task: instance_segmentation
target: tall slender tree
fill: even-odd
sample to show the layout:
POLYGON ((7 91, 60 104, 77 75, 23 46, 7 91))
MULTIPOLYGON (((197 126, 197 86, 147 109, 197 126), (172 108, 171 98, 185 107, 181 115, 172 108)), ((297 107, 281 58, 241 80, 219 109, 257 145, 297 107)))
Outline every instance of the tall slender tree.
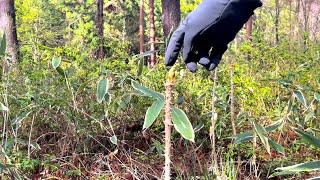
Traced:
POLYGON ((139 22, 139 26, 140 42, 140 53, 143 53, 144 51, 144 0, 140 0, 140 11, 139 22))
POLYGON ((279 41, 279 27, 280 11, 280 7, 279 0, 275 0, 275 7, 276 5, 275 9, 276 13, 275 18, 275 32, 276 30, 275 35, 275 41, 277 45, 279 41))
POLYGON ((161 1, 162 5, 162 24, 165 38, 166 36, 167 38, 170 32, 172 28, 174 31, 178 26, 180 22, 181 18, 180 4, 180 0, 163 0, 161 1))
MULTIPOLYGON (((155 30, 154 13, 154 0, 149 0, 149 5, 150 11, 149 15, 150 29, 150 50, 153 51, 155 50, 155 30)), ((152 67, 156 64, 156 54, 154 53, 153 52, 150 56, 150 63, 152 67)))
POLYGON ((17 52, 18 44, 16 28, 15 11, 14 4, 14 0, 0 0, 0 29, 1 29, 5 32, 6 36, 6 43, 7 51, 11 57, 12 61, 12 63, 16 63, 17 61, 17 52))
POLYGON ((96 22, 97 33, 99 40, 99 44, 97 54, 98 59, 100 59, 104 58, 105 54, 104 53, 104 41, 103 43, 104 35, 104 25, 103 8, 103 4, 104 4, 103 0, 98 0, 97 3, 97 24, 96 22))

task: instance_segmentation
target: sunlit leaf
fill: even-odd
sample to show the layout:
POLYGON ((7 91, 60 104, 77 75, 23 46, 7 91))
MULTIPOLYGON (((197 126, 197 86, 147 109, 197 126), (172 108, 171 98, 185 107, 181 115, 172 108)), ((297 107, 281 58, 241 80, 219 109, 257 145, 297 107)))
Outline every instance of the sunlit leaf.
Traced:
POLYGON ((298 172, 307 171, 311 171, 320 170, 320 161, 311 161, 313 162, 309 162, 298 164, 291 166, 284 167, 278 168, 276 168, 276 170, 285 171, 298 172))
POLYGON ((313 145, 318 148, 320 148, 320 139, 308 133, 297 128, 293 128, 293 130, 297 132, 301 137, 303 139, 309 143, 313 145))
POLYGON ((160 113, 162 109, 165 104, 166 103, 162 100, 158 100, 154 102, 148 109, 146 113, 144 122, 143 127, 143 129, 146 129, 150 127, 156 119, 160 113))
POLYGON ((117 137, 118 136, 114 135, 108 139, 112 142, 110 143, 112 143, 116 145, 117 145, 117 137))
POLYGON ((142 74, 144 63, 144 59, 142 58, 141 57, 138 61, 137 74, 137 76, 140 76, 142 74))
POLYGON ((57 67, 59 67, 59 66, 61 62, 61 57, 56 57, 56 56, 52 58, 52 65, 55 70, 57 67))
POLYGON ((5 105, 0 102, 0 111, 9 111, 9 110, 5 105))
POLYGON ((314 111, 310 111, 312 112, 309 112, 306 116, 304 121, 307 122, 315 116, 315 115, 314 111))
POLYGON ((101 78, 98 83, 97 86, 97 99, 98 103, 101 103, 103 100, 106 94, 109 87, 108 88, 109 84, 108 79, 104 77, 105 78, 101 78))
POLYGON ((147 96, 155 98, 159 100, 165 101, 164 100, 164 95, 155 91, 149 89, 141 85, 134 81, 131 81, 131 84, 133 88, 141 92, 147 96))
POLYGON ((172 114, 172 118, 173 124, 175 128, 182 136, 184 138, 193 142, 194 142, 194 138, 195 136, 194 131, 190 122, 188 118, 184 112, 180 109, 175 107, 173 107, 171 112, 172 114))
POLYGON ((320 180, 320 176, 316 177, 315 177, 307 179, 308 180, 320 180))
POLYGON ((316 100, 320 101, 320 93, 316 93, 315 92, 314 97, 316 100))
POLYGON ((259 137, 261 141, 264 145, 268 153, 271 154, 269 142, 267 137, 266 136, 266 130, 260 125, 254 122, 253 125, 254 123, 255 132, 256 130, 257 134, 259 137))
POLYGON ((307 107, 307 104, 303 94, 300 90, 295 90, 293 91, 295 95, 302 104, 306 107, 307 107))

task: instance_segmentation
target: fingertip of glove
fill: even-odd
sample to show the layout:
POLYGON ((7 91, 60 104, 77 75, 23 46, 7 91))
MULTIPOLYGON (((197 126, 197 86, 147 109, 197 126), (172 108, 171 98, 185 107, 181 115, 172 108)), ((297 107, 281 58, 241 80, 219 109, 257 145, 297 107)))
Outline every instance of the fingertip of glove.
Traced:
POLYGON ((207 69, 210 71, 214 70, 216 67, 217 66, 213 63, 210 63, 207 69))
POLYGON ((206 66, 207 65, 210 63, 210 59, 209 61, 208 57, 203 57, 199 60, 199 64, 206 66))
POLYGON ((196 72, 197 68, 197 64, 194 62, 190 62, 186 64, 187 68, 192 72, 194 72, 192 73, 196 72))

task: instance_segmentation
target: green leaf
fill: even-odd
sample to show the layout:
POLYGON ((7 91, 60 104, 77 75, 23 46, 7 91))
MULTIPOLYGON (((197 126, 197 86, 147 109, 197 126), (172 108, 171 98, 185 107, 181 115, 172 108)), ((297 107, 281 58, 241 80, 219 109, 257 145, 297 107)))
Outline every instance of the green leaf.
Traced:
POLYGON ((315 177, 307 179, 308 180, 320 180, 320 176, 316 177, 315 177))
POLYGON ((194 142, 194 138, 195 136, 194 131, 190 122, 188 118, 184 112, 180 109, 175 107, 173 107, 171 112, 172 114, 172 118, 173 124, 175 128, 182 136, 184 138, 193 142, 194 142))
POLYGON ((277 176, 286 175, 293 174, 296 172, 286 171, 282 171, 280 172, 276 172, 270 175, 268 178, 272 178, 277 176))
POLYGON ((320 101, 320 93, 316 93, 315 92, 314 97, 316 100, 320 101))
POLYGON ((108 79, 104 77, 105 78, 101 78, 98 83, 97 86, 97 99, 98 103, 101 103, 103 100, 109 88, 109 86, 108 88, 109 84, 108 79))
POLYGON ((252 140, 253 136, 252 131, 248 131, 243 133, 238 134, 232 138, 234 138, 234 140, 233 144, 236 145, 241 143, 244 142, 251 140, 252 140))
MULTIPOLYGON (((252 131, 246 131, 248 132, 241 133, 234 136, 231 138, 234 138, 234 140, 233 144, 235 145, 248 141, 252 140, 253 136, 253 135, 252 131)), ((282 118, 278 120, 267 127, 264 129, 268 132, 269 132, 273 131, 277 129, 281 126, 283 122, 283 118, 282 118)))
POLYGON ((57 67, 56 70, 61 76, 65 77, 65 75, 64 71, 61 67, 57 67))
POLYGON ((144 63, 144 59, 142 58, 141 57, 138 61, 137 74, 137 76, 140 76, 142 74, 144 63))
POLYGON ((57 67, 59 67, 59 66, 61 62, 61 57, 56 57, 56 56, 52 58, 52 65, 55 70, 57 67))
POLYGON ((278 152, 284 155, 285 153, 285 151, 284 147, 279 144, 271 139, 271 138, 268 137, 268 141, 270 145, 271 146, 275 148, 278 152))
POLYGON ((111 102, 111 94, 107 92, 104 97, 106 103, 107 102, 109 105, 111 102))
POLYGON ((164 100, 164 95, 155 91, 149 89, 141 85, 134 81, 131 81, 131 86, 135 89, 141 92, 147 96, 155 98, 159 100, 165 101, 164 100))
POLYGON ((267 132, 269 132, 273 131, 277 129, 283 124, 284 120, 284 118, 280 118, 280 119, 276 121, 270 125, 265 128, 267 132))
POLYGON ((295 90, 293 91, 295 95, 302 104, 306 107, 307 107, 307 104, 303 94, 300 90, 295 90))
POLYGON ((9 110, 5 105, 0 102, 0 111, 9 111, 9 110))
POLYGON ((159 52, 159 50, 155 50, 151 51, 147 51, 141 54, 136 55, 139 57, 143 57, 148 56, 151 54, 153 54, 159 52))
POLYGON ((158 100, 154 102, 148 109, 146 113, 144 122, 143 127, 143 129, 146 129, 150 127, 156 119, 160 113, 162 109, 165 104, 166 103, 162 100, 158 100))
POLYGON ((320 139, 308 133, 297 128, 293 128, 293 130, 297 132, 301 137, 301 138, 305 140, 309 143, 313 145, 318 148, 320 148, 320 139))
POLYGON ((12 120, 12 124, 15 125, 16 124, 20 124, 22 121, 23 120, 33 111, 28 111, 30 112, 23 112, 21 113, 12 120))
POLYGON ((306 116, 304 121, 307 122, 315 116, 315 115, 314 111, 310 111, 312 112, 309 112, 306 116))
POLYGON ((0 170, 6 170, 6 166, 0 162, 0 170))
POLYGON ((254 123, 255 132, 256 130, 257 134, 259 137, 261 141, 264 145, 268 153, 271 154, 270 149, 268 138, 266 136, 266 130, 260 125, 254 122, 253 125, 254 123))
POLYGON ((79 94, 82 90, 83 92, 83 89, 87 86, 88 86, 89 83, 95 79, 96 78, 92 79, 91 79, 81 84, 77 90, 76 94, 79 94))
POLYGON ((117 145, 117 139, 116 135, 113 135, 113 136, 108 139, 114 144, 117 145))
POLYGON ((0 30, 0 56, 4 56, 5 55, 6 47, 6 37, 4 31, 0 30))
POLYGON ((121 101, 117 109, 117 111, 119 111, 123 108, 131 101, 131 97, 133 96, 129 95, 125 95, 127 96, 123 96, 125 97, 123 101, 121 101))
POLYGON ((308 171, 312 171, 319 170, 320 168, 320 161, 311 161, 313 162, 309 162, 298 164, 291 166, 284 167, 278 168, 275 169, 277 170, 286 171, 297 172, 308 171))

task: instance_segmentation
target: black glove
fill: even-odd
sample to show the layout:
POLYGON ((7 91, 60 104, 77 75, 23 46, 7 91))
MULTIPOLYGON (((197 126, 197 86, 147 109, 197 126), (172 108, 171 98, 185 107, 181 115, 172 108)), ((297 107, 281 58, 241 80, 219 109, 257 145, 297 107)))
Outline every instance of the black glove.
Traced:
POLYGON ((253 11, 258 7, 262 6, 262 2, 259 0, 203 0, 198 6, 198 7, 188 14, 186 18, 173 34, 168 45, 165 56, 165 63, 167 66, 171 66, 175 63, 182 45, 183 47, 183 58, 189 71, 195 72, 197 68, 197 63, 198 63, 204 66, 209 70, 213 70, 219 63, 224 53, 227 49, 228 43, 233 40, 238 32, 247 21, 249 17, 253 15, 253 11))

